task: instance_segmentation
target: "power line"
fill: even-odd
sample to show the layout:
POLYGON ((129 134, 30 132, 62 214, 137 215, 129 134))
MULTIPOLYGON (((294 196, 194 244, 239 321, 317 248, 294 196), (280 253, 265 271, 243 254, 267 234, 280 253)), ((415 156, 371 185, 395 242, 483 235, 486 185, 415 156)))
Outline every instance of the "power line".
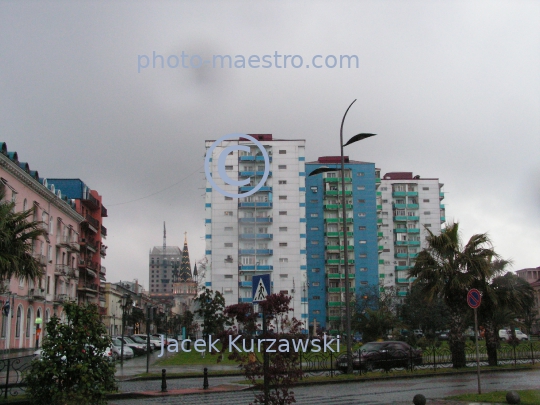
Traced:
POLYGON ((198 168, 193 172, 171 185, 158 191, 152 193, 143 197, 138 198, 136 199, 123 202, 114 204, 107 204, 108 207, 122 205, 142 200, 158 194, 163 192, 179 184, 185 180, 189 178, 199 171, 200 169, 204 167, 204 164, 203 166, 198 168))

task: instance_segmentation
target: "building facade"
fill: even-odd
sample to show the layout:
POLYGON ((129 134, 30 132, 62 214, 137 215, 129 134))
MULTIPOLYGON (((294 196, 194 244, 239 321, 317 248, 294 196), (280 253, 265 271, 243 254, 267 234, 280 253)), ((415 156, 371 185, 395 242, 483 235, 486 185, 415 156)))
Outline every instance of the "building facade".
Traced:
POLYGON ((344 227, 341 199, 341 172, 328 172, 312 176, 308 176, 312 171, 321 167, 340 167, 341 156, 320 157, 317 161, 306 163, 306 187, 307 255, 308 285, 302 286, 309 301, 309 326, 319 325, 323 330, 343 330, 345 317, 344 232, 347 232, 347 250, 349 269, 349 282, 351 298, 364 287, 378 286, 377 216, 376 205, 376 189, 378 185, 378 171, 373 163, 354 161, 345 156, 345 173, 346 223, 344 227))
POLYGON ((79 281, 79 260, 81 248, 79 244, 79 226, 85 219, 75 211, 75 202, 68 200, 63 192, 45 179, 40 178, 38 172, 30 169, 29 163, 19 161, 17 152, 8 152, 6 143, 0 143, 0 185, 5 193, 5 198, 16 203, 15 211, 34 210, 31 220, 38 221, 46 234, 34 242, 32 254, 41 265, 45 274, 39 279, 33 280, 16 279, 2 280, 0 295, 3 310, 0 337, 0 350, 30 349, 40 345, 45 331, 45 325, 54 314, 65 320, 62 304, 66 301, 76 301, 79 281), (43 323, 38 327, 35 319, 42 319, 43 323))
MULTIPOLYGON (((223 293, 227 305, 243 302, 252 302, 252 276, 260 274, 271 274, 273 293, 283 292, 292 298, 293 316, 307 324, 307 296, 303 295, 302 286, 307 283, 306 268, 305 167, 305 140, 276 140, 269 134, 252 135, 262 144, 269 156, 270 163, 269 174, 263 186, 251 196, 238 198, 228 197, 213 189, 208 181, 206 187, 206 256, 209 262, 205 274, 205 286, 213 290, 223 293)), ((237 194, 248 192, 261 181, 265 168, 264 157, 258 147, 249 140, 244 138, 222 142, 213 151, 210 170, 217 185, 227 192, 237 194), (240 187, 229 184, 218 176, 218 158, 226 147, 244 145, 250 148, 249 152, 236 150, 226 156, 225 163, 226 174, 233 180, 250 178, 250 184, 240 187)), ((210 148, 214 141, 206 141, 206 150, 210 148)))
POLYGON ((61 189, 64 194, 75 203, 75 209, 84 219, 80 227, 80 234, 79 241, 81 249, 78 264, 79 272, 78 299, 80 304, 92 303, 97 305, 101 308, 105 306, 103 297, 100 297, 100 284, 106 280, 106 267, 101 264, 106 255, 107 246, 103 243, 107 236, 107 230, 103 224, 103 218, 107 217, 107 210, 102 203, 102 198, 97 191, 90 189, 81 179, 65 179, 53 178, 47 180, 49 184, 61 189))
POLYGON ((405 297, 414 278, 409 277, 409 271, 414 265, 416 257, 421 250, 427 247, 426 240, 428 233, 427 228, 435 235, 440 234, 442 225, 445 221, 445 208, 442 202, 444 198, 443 185, 438 178, 423 178, 410 172, 392 172, 384 175, 381 181, 377 203, 380 208, 378 221, 379 227, 379 244, 378 248, 381 253, 379 263, 379 273, 381 288, 395 288, 398 297, 405 297))

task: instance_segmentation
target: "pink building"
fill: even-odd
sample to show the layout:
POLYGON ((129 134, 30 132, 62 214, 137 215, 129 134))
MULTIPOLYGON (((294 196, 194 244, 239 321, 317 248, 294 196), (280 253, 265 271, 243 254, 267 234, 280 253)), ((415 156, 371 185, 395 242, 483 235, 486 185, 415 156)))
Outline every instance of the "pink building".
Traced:
POLYGON ((0 350, 30 349, 36 347, 36 340, 41 346, 44 326, 55 313, 63 320, 64 316, 62 305, 64 301, 77 301, 77 288, 79 281, 79 230, 84 218, 76 212, 74 203, 63 196, 61 191, 48 183, 46 179, 40 179, 37 171, 30 170, 29 164, 19 161, 17 152, 8 152, 6 143, 0 143, 0 179, 5 191, 5 198, 15 201, 17 211, 34 209, 33 219, 41 222, 41 226, 47 231, 46 236, 35 242, 33 248, 33 255, 39 261, 45 272, 41 279, 32 280, 28 282, 22 279, 2 280, 0 286, 0 302, 3 309, 0 333, 0 350), (37 327, 36 321, 41 317, 43 324, 37 327))

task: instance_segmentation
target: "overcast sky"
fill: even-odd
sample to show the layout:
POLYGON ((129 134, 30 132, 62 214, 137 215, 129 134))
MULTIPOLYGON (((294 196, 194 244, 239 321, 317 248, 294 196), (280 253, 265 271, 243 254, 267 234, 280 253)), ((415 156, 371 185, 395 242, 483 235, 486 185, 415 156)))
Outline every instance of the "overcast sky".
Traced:
MULTIPOLYGON (((438 177, 444 185, 447 219, 460 221, 465 240, 475 233, 489 232, 500 255, 514 260, 514 269, 539 266, 540 216, 540 1, 430 1, 206 2, 200 1, 108 2, 86 1, 42 2, 0 1, 0 139, 43 177, 79 178, 101 194, 110 216, 103 223, 108 229, 107 280, 112 281, 137 279, 148 288, 148 254, 150 247, 162 244, 162 221, 167 221, 167 244, 181 246, 187 230, 192 261, 204 257, 204 139, 216 139, 228 133, 272 133, 275 138, 306 138, 307 161, 322 155, 339 154, 339 126, 343 113, 353 99, 359 99, 348 114, 344 133, 372 132, 378 135, 346 149, 351 158, 375 162, 382 172, 411 171, 423 177, 438 177), (200 55, 202 60, 212 60, 213 54, 252 55, 301 55, 304 65, 300 68, 230 68, 170 68, 166 57, 183 53, 188 56, 200 55), (324 58, 329 55, 358 55, 358 68, 324 68, 324 58), (152 52, 165 57, 165 67, 152 67, 152 52), (323 68, 305 67, 316 54, 323 68), (138 61, 145 62, 144 55, 150 55, 150 67, 138 70, 138 61)), ((187 67, 199 60, 186 58, 187 67)))

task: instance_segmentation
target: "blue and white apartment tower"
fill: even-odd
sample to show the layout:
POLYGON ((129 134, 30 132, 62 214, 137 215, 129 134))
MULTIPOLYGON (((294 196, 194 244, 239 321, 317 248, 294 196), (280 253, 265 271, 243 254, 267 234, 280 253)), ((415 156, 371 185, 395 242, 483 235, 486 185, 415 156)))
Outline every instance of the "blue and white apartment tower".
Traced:
POLYGON ((309 305, 309 327, 316 326, 328 331, 344 329, 345 317, 344 232, 347 231, 350 293, 352 298, 364 286, 378 286, 378 235, 376 189, 380 183, 379 172, 374 163, 349 160, 346 155, 345 162, 346 230, 343 225, 341 198, 341 172, 328 172, 308 177, 310 172, 322 166, 341 168, 341 156, 327 156, 306 164, 306 196, 307 274, 308 280, 307 293, 309 305))
MULTIPOLYGON (((283 293, 291 297, 292 315, 306 324, 304 328, 307 333, 307 297, 301 287, 307 286, 306 262, 305 163, 305 139, 273 139, 271 134, 251 134, 266 150, 270 162, 269 175, 261 188, 251 196, 237 198, 223 195, 206 181, 206 255, 209 264, 204 281, 208 288, 223 293, 227 305, 252 302, 252 277, 256 275, 271 274, 273 293, 283 293)), ((262 180, 265 169, 264 157, 258 146, 246 138, 225 140, 213 150, 210 166, 212 177, 217 186, 230 193, 241 194, 251 191, 262 180), (250 151, 235 150, 225 158, 225 172, 230 179, 239 180, 250 178, 250 183, 240 187, 229 184, 219 177, 217 164, 224 148, 246 145, 250 151)), ((214 142, 206 140, 207 152, 214 142)))

